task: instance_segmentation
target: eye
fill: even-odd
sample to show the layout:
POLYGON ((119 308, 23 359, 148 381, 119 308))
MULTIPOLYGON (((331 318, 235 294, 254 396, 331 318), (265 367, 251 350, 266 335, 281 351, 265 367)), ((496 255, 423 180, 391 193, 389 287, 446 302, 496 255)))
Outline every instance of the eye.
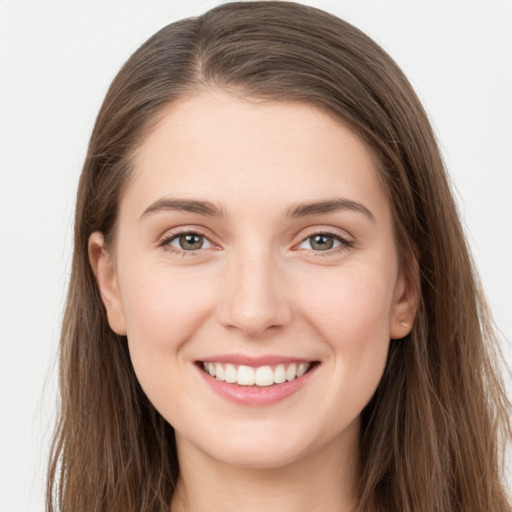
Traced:
POLYGON ((317 252, 325 252, 329 251, 336 252, 336 250, 341 250, 352 246, 354 243, 337 234, 326 232, 320 232, 307 237, 296 247, 299 249, 305 249, 317 252))
POLYGON ((303 241, 298 247, 304 249, 309 249, 317 251, 326 251, 332 249, 341 245, 341 241, 332 235, 323 233, 310 236, 303 241))
POLYGON ((211 248, 213 245, 204 235, 193 232, 185 232, 170 237, 163 241, 162 245, 164 245, 168 248, 171 248, 183 251, 198 251, 196 250, 211 248))

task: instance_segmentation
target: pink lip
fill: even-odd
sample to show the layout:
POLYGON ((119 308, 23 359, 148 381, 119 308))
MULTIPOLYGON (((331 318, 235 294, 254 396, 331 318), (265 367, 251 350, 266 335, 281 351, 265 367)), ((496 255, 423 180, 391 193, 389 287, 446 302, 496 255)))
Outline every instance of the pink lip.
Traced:
MULTIPOLYGON (((308 383, 315 371, 319 365, 315 365, 305 374, 291 381, 266 387, 248 386, 242 386, 237 384, 233 384, 218 380, 207 373, 198 365, 195 365, 200 375, 211 389, 223 398, 240 405, 259 406, 271 405, 279 402, 298 391, 308 383)), ((234 360, 240 360, 231 356, 228 361, 216 359, 212 359, 208 362, 228 362, 234 364, 246 364, 249 366, 258 366, 262 365, 258 359, 258 364, 254 364, 254 359, 251 359, 251 364, 243 363, 233 363, 234 360)), ((269 365, 274 364, 275 358, 269 362, 263 363, 269 365)), ((297 362, 288 358, 287 357, 286 362, 297 362)))

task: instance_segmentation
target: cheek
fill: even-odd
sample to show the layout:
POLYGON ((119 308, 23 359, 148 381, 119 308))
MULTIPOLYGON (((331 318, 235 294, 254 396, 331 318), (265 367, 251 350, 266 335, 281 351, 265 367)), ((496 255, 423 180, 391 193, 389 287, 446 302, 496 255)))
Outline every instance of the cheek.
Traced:
POLYGON ((341 271, 336 275, 331 274, 324 280, 315 280, 315 286, 303 287, 299 297, 305 311, 311 323, 315 325, 335 347, 354 349, 380 338, 389 338, 389 323, 391 312, 393 289, 391 281, 376 273, 341 271))
POLYGON ((326 391, 330 401, 343 402, 345 411, 352 411, 354 415, 359 412, 371 398, 382 376, 386 362, 390 339, 390 319, 392 304, 392 283, 380 274, 355 272, 353 273, 341 273, 336 278, 322 283, 317 281, 317 286, 300 296, 308 322, 314 328, 332 356, 329 360, 334 383, 326 391))
POLYGON ((212 282, 209 286, 196 279, 191 280, 185 273, 171 272, 169 268, 160 266, 151 268, 142 268, 123 283, 121 291, 126 321, 128 342, 131 359, 140 384, 154 403, 165 403, 169 398, 166 394, 166 386, 162 386, 161 378, 173 389, 179 389, 183 382, 180 374, 184 369, 182 358, 183 348, 209 316, 213 304, 212 295, 212 282))
POLYGON ((212 289, 207 286, 197 286, 197 280, 163 267, 152 267, 138 272, 137 277, 127 280, 122 291, 127 330, 127 337, 130 356, 139 383, 151 402, 170 424, 179 425, 187 424, 185 419, 190 392, 187 385, 188 377, 187 361, 183 356, 188 343, 209 315, 212 303, 212 289))
POLYGON ((166 267, 152 269, 142 269, 134 279, 127 281, 127 286, 121 290, 127 326, 128 335, 147 344, 166 345, 179 343, 193 333, 198 323, 208 312, 212 303, 212 287, 208 285, 208 281, 201 280, 196 278, 192 279, 184 273, 172 272, 166 267))

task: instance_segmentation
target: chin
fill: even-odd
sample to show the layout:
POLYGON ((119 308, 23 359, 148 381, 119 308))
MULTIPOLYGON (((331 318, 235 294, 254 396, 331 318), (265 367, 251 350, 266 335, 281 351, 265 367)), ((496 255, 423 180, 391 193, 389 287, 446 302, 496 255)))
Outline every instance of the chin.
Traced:
MULTIPOLYGON (((219 462, 226 465, 242 468, 257 469, 276 469, 284 467, 294 463, 301 459, 304 455, 304 451, 297 447, 284 447, 278 448, 274 446, 262 446, 259 444, 249 445, 245 442, 243 446, 231 446, 226 450, 209 450, 209 456, 219 462)), ((274 441, 284 441, 283 435, 281 438, 274 441)))
MULTIPOLYGON (((272 425, 243 425, 243 421, 217 432, 210 431, 208 435, 197 436, 196 439, 188 439, 186 443, 216 462, 234 467, 260 469, 275 469, 280 468, 303 461, 323 451, 330 443, 331 432, 327 433, 320 428, 293 432, 293 426, 280 424, 272 425)), ((302 426, 294 424, 297 428, 302 426)))

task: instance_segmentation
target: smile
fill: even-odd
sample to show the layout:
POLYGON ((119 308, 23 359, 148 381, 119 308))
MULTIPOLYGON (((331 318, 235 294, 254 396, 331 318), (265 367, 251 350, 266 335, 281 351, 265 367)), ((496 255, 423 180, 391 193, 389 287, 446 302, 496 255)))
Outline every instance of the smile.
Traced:
POLYGON ((212 356, 211 358, 196 361, 195 365, 202 381, 216 394, 222 398, 239 405, 248 406, 267 406, 275 404, 298 392, 311 381, 321 365, 320 361, 309 361, 271 355, 259 357, 250 357, 238 354, 212 356))
POLYGON ((213 362, 202 362, 202 366, 203 370, 216 379, 220 381, 241 386, 255 386, 266 387, 293 381, 304 375, 311 368, 312 363, 307 362, 283 364, 279 364, 274 366, 266 365, 255 367, 244 365, 237 365, 229 363, 213 362))

